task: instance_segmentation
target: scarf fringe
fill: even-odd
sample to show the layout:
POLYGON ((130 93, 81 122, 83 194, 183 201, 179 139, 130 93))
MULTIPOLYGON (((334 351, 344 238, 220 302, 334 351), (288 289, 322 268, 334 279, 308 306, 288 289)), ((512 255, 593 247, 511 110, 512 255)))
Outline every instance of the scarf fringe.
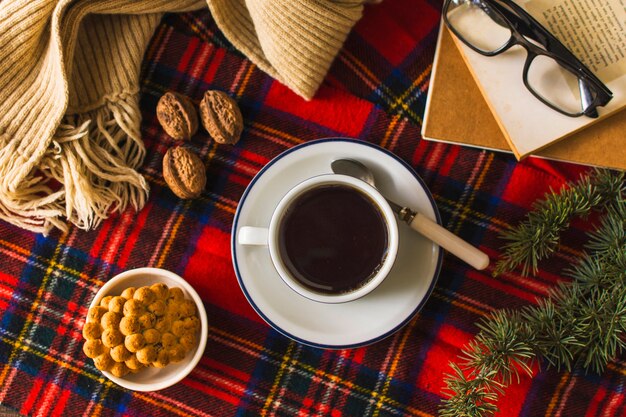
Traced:
POLYGON ((101 107, 85 113, 65 116, 57 130, 48 149, 38 166, 38 170, 29 174, 21 183, 16 192, 0 188, 0 218, 23 228, 39 233, 47 234, 53 227, 67 232, 67 221, 84 230, 94 229, 112 213, 124 211, 130 204, 137 212, 143 207, 148 197, 149 187, 143 176, 137 170, 143 162, 146 152, 140 133, 141 114, 139 108, 137 94, 116 95, 115 100, 109 100, 101 107))

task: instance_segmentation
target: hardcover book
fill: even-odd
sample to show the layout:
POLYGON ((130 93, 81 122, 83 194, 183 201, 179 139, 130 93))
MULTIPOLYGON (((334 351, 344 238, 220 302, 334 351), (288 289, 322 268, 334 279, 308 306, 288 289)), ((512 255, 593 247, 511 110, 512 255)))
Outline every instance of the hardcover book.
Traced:
MULTIPOLYGON (((491 112, 453 40, 447 28, 442 23, 431 76, 422 134, 425 139, 508 152, 512 152, 509 145, 494 116, 491 112)), ((626 111, 622 111, 606 119, 545 148, 534 154, 539 157, 573 162, 582 164, 626 170, 626 111)))
MULTIPOLYGON (((503 53, 492 57, 484 56, 474 51, 453 36, 455 42, 509 146, 518 159, 539 151, 552 144, 606 119, 626 106, 626 11, 623 0, 519 0, 518 3, 551 32, 600 78, 613 93, 613 98, 606 106, 598 107, 599 118, 569 117, 551 109, 541 102, 524 86, 522 74, 526 58, 526 50, 520 46, 515 46, 503 53)), ((556 74, 552 85, 560 95, 571 94, 579 86, 566 84, 565 77, 556 74)), ((470 29, 477 31, 486 30, 482 25, 470 29)))

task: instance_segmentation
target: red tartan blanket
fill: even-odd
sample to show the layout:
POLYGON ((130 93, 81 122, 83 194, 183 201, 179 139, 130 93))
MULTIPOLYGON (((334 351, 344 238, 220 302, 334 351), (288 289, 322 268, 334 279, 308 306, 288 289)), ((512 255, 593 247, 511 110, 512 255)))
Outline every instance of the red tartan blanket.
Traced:
MULTIPOLYGON (((536 159, 517 162, 510 155, 429 142, 419 137, 442 4, 432 0, 387 0, 380 5, 367 7, 364 17, 351 34, 315 99, 307 103, 257 69, 228 43, 206 11, 165 17, 155 34, 144 61, 141 103, 144 117, 143 134, 149 151, 143 171, 151 186, 150 200, 140 213, 129 211, 106 221, 98 230, 88 233, 72 228, 68 233, 42 237, 0 222, 0 403, 26 415, 148 416, 191 415, 236 416, 435 416, 441 400, 444 376, 464 345, 478 331, 474 323, 494 309, 519 307, 533 302, 562 278, 561 271, 581 253, 585 226, 578 222, 565 240, 560 254, 544 265, 535 279, 511 273, 494 280, 489 270, 478 272, 447 254, 434 292, 419 314, 394 335, 367 347, 334 351, 309 347, 293 341, 269 327, 249 305, 236 282, 231 259, 230 232, 238 201, 255 174, 274 157, 300 143, 331 136, 348 136, 383 146, 413 167, 428 185, 439 208, 444 226, 481 248, 495 260, 501 252, 500 230, 521 221, 536 198, 585 172, 585 167, 536 159), (86 310, 97 289, 118 272, 141 266, 161 267, 179 273, 198 290, 209 314, 209 342, 202 361, 189 377, 171 388, 151 393, 128 392, 104 378, 82 352, 81 330, 86 310), (239 101, 245 120, 244 136, 236 146, 216 146, 205 133, 196 136, 191 146, 200 153, 207 168, 208 183, 200 199, 179 201, 164 184, 161 168, 162 157, 173 141, 159 128, 155 115, 156 100, 168 89, 199 99, 206 89, 223 89, 239 101)), ((617 359, 602 375, 546 370, 509 387, 499 403, 500 416, 603 416, 626 415, 623 392, 626 372, 624 358, 617 359)))

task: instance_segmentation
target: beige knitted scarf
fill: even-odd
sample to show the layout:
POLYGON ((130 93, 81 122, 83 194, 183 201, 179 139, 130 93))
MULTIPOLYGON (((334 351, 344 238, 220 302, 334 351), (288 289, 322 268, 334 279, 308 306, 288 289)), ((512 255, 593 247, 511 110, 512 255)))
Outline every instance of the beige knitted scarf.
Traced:
MULTIPOLYGON (((145 151, 140 132, 140 113, 138 101, 140 65, 147 45, 163 13, 190 11, 207 6, 207 0, 1 0, 0 5, 0 218, 29 230, 46 233, 54 227, 66 230, 68 221, 83 229, 92 229, 114 211, 121 211, 132 205, 137 211, 144 205, 148 195, 148 185, 138 170, 144 160, 145 151)), ((233 44, 262 69, 306 99, 313 97, 350 30, 362 13, 362 0, 329 1, 323 0, 208 0, 208 6, 220 28, 233 44)))

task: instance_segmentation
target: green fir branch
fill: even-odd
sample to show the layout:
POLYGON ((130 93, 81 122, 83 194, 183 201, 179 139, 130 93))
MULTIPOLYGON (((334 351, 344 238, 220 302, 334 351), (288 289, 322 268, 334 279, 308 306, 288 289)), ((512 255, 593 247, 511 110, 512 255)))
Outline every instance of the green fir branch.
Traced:
MULTIPOLYGON (((504 388, 518 380, 521 372, 533 376, 533 360, 558 369, 572 370, 576 366, 589 371, 602 372, 610 361, 626 348, 626 201, 624 197, 624 176, 596 170, 596 179, 589 182, 585 180, 578 183, 591 190, 586 197, 596 200, 601 193, 601 203, 587 204, 574 198, 578 207, 603 205, 606 212, 595 231, 589 233, 589 241, 585 247, 586 251, 580 261, 564 272, 573 280, 560 283, 550 291, 547 298, 539 301, 537 305, 524 307, 519 311, 499 310, 478 322, 479 333, 463 350, 458 364, 451 364, 453 373, 446 375, 447 390, 451 396, 443 401, 440 415, 445 417, 458 416, 474 417, 492 415, 497 411, 496 403, 504 388), (606 196, 613 194, 613 201, 606 196)), ((547 210, 544 220, 554 221, 555 207, 561 207, 556 194, 547 197, 554 200, 550 205, 537 204, 537 210, 547 210)), ((533 233, 522 233, 514 243, 521 248, 523 239, 532 239, 533 233)), ((564 191, 571 198, 570 188, 564 191)), ((567 201, 569 207, 575 206, 567 201)))
POLYGON ((534 204, 525 221, 516 227, 502 232, 501 238, 509 242, 504 245, 504 252, 494 271, 494 276, 513 270, 521 265, 523 275, 534 274, 538 271, 539 262, 553 254, 559 247, 561 233, 568 228, 571 221, 574 217, 586 217, 594 209, 612 205, 626 193, 625 172, 617 173, 602 169, 597 169, 587 176, 583 177, 575 183, 564 187, 558 192, 552 191, 545 195, 544 199, 534 204))

